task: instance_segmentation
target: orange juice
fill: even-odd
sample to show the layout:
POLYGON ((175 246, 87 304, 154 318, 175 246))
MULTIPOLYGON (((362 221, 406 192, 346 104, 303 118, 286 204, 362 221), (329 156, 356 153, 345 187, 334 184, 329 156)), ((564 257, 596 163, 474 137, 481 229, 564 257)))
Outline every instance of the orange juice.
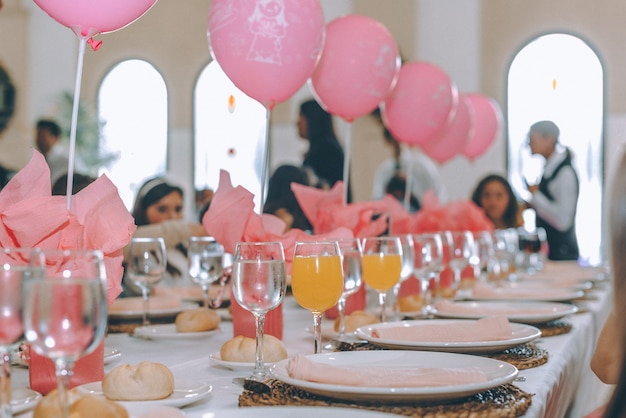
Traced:
POLYGON ((297 256, 293 258, 292 265, 292 279, 291 286, 294 297, 301 306, 313 312, 321 313, 335 305, 339 299, 343 291, 343 275, 341 258, 338 256, 297 256))
POLYGON ((402 260, 401 255, 395 254, 382 254, 376 253, 374 254, 364 254, 362 258, 363 276, 364 282, 370 287, 379 291, 386 291, 390 289, 399 282, 402 265, 402 260))

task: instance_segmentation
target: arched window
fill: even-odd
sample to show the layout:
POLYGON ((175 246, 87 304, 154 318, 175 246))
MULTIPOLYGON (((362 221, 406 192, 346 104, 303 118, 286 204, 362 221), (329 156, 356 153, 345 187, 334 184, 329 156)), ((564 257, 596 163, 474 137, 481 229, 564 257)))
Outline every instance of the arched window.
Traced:
POLYGON ((239 90, 225 74, 217 62, 213 61, 200 74, 195 88, 194 103, 194 129, 195 135, 194 146, 195 164, 194 181, 196 190, 211 189, 216 191, 221 170, 229 171, 233 185, 241 185, 255 195, 255 205, 258 210, 261 206, 260 197, 262 173, 264 165, 263 159, 266 143, 267 113, 265 107, 239 90))
POLYGON ((146 179, 166 173, 167 155, 167 90, 162 76, 152 65, 144 61, 134 59, 121 62, 112 68, 102 81, 98 96, 98 106, 99 118, 103 123, 103 138, 101 142, 104 153, 114 153, 119 156, 115 161, 103 170, 116 186, 125 205, 131 210, 136 192, 146 179))
POLYGON ((508 157, 509 177, 515 189, 523 196, 525 192, 524 177, 530 182, 538 182, 544 162, 543 158, 531 156, 527 143, 527 135, 530 125, 539 120, 552 120, 560 127, 560 143, 573 151, 575 168, 579 177, 580 189, 577 211, 576 226, 581 258, 588 263, 595 264, 601 261, 601 247, 603 182, 602 172, 603 134, 603 69, 597 54, 582 40, 569 34, 550 34, 536 38, 518 52, 511 64, 508 77, 508 157))

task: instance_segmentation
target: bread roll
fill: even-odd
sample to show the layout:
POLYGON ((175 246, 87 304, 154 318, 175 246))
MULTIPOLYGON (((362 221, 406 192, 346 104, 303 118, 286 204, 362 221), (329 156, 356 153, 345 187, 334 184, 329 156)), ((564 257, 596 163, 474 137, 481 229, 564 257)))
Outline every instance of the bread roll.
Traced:
POLYGON ((410 296, 402 297, 398 298, 398 305, 400 312, 421 312, 423 304, 422 298, 420 294, 408 295, 410 296))
MULTIPOLYGON (((256 360, 256 343, 255 339, 242 336, 238 336, 223 344, 220 350, 221 359, 225 361, 236 362, 254 363, 256 360)), ((287 349, 282 342, 277 338, 271 335, 264 335, 264 361, 268 363, 275 362, 288 358, 287 349)))
MULTIPOLYGON (((377 317, 369 313, 362 310, 358 310, 353 312, 345 317, 345 332, 354 332, 358 328, 367 325, 373 324, 378 322, 377 317)), ((334 325, 334 329, 337 333, 339 330, 339 318, 336 318, 334 325)))
POLYGON ((118 366, 106 374, 102 382, 102 389, 104 394, 108 399, 122 401, 139 401, 163 399, 171 395, 174 390, 174 376, 167 366, 159 363, 144 361, 135 366, 127 364, 118 366))
MULTIPOLYGON (((69 414, 69 418, 128 418, 129 414, 123 406, 110 400, 100 399, 91 395, 82 395, 78 393, 76 389, 68 390, 69 414)), ((55 389, 39 401, 33 412, 33 418, 50 418, 63 417, 59 406, 58 391, 55 389)))
POLYGON ((199 308, 195 309, 187 310, 180 313, 176 316, 175 324, 177 332, 185 333, 186 332, 200 332, 214 330, 219 326, 221 320, 217 312, 206 308, 199 308))

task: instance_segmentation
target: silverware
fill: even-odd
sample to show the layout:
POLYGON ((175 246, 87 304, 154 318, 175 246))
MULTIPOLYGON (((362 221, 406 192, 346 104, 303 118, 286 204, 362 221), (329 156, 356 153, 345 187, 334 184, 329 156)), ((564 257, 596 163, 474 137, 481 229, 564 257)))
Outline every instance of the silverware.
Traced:
POLYGON ((259 394, 266 393, 271 393, 271 386, 267 383, 272 378, 268 378, 262 381, 238 377, 240 378, 233 378, 232 382, 237 385, 241 386, 245 389, 259 394))

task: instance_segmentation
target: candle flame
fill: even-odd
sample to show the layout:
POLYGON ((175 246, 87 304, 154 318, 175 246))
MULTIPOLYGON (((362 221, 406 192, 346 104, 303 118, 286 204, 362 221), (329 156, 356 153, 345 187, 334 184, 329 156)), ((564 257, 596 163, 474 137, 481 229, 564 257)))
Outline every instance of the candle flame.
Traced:
POLYGON ((234 112, 236 105, 236 101, 234 95, 231 94, 228 99, 228 109, 231 114, 234 112))

